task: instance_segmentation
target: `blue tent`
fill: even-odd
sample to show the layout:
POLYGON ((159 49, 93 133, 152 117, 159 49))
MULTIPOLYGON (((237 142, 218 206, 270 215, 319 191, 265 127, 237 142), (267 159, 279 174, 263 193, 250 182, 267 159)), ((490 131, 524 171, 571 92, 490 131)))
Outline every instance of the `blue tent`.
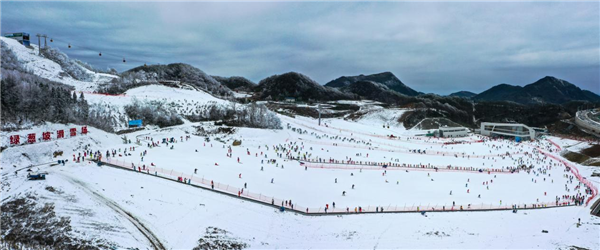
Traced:
POLYGON ((131 120, 128 122, 128 126, 131 127, 141 127, 142 125, 142 120, 131 120))

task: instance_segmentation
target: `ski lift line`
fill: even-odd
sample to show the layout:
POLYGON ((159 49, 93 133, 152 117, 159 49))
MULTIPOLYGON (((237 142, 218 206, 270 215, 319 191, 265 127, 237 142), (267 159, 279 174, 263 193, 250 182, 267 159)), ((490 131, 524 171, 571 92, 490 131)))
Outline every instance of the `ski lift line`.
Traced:
POLYGON ((128 59, 122 55, 118 55, 116 54, 103 52, 99 50, 84 46, 78 45, 74 45, 65 41, 61 40, 62 39, 51 38, 52 42, 57 41, 55 42, 60 42, 66 44, 68 44, 70 50, 71 49, 81 49, 96 53, 98 53, 99 58, 100 57, 106 57, 106 56, 118 58, 122 59, 123 63, 132 62, 142 63, 145 65, 149 64, 147 63, 153 64, 157 64, 159 63, 149 62, 145 60, 132 59, 128 59))

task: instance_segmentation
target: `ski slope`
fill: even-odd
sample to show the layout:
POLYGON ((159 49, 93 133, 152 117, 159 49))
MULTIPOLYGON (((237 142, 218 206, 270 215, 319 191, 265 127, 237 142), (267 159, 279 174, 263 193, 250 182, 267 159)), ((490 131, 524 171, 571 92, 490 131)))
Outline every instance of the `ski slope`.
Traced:
MULTIPOLYGON (((565 249, 573 246, 599 250, 600 220, 589 214, 589 206, 565 206, 531 210, 474 212, 470 209, 505 208, 569 202, 565 196, 587 195, 577 179, 559 163, 561 148, 586 148, 587 142, 551 137, 537 141, 519 143, 503 140, 494 140, 476 135, 452 139, 421 137, 428 131, 408 130, 397 120, 409 109, 383 109, 376 101, 338 101, 337 103, 358 105, 366 114, 354 121, 342 119, 323 119, 322 126, 313 118, 280 116, 283 130, 239 128, 232 134, 218 133, 207 137, 197 134, 197 127, 212 130, 219 128, 211 123, 190 123, 161 129, 152 127, 122 136, 108 133, 90 127, 87 135, 9 147, 9 135, 60 131, 79 126, 71 124, 45 124, 27 129, 0 134, 0 145, 5 148, 0 156, 2 191, 2 202, 32 194, 43 203, 53 203, 59 216, 69 217, 75 234, 80 238, 108 242, 115 248, 191 249, 213 227, 226 230, 233 239, 255 249, 310 248, 518 248, 565 249), (163 178, 107 166, 99 166, 87 159, 76 162, 76 158, 87 150, 97 151, 110 161, 137 168, 154 166, 170 173, 159 176, 211 180, 232 190, 233 195, 226 195, 163 178), (284 213, 274 207, 235 197, 235 191, 242 191, 282 201, 293 201, 294 206, 309 209, 308 215, 287 209, 284 213), (369 211, 376 207, 389 212, 394 210, 427 211, 427 213, 353 213, 357 206, 369 211), (45 181, 26 181, 27 169, 49 172, 45 181), (333 212, 351 211, 345 214, 322 215, 326 206, 333 212), (64 166, 52 164, 58 160, 69 160, 64 166), (528 170, 509 171, 522 166, 532 167, 528 170), (171 137, 177 142, 167 144, 162 141, 171 137), (231 146, 235 140, 242 140, 241 146, 231 146), (105 152, 115 150, 115 156, 107 157, 105 152), (63 151, 56 159, 53 153, 63 151), (123 137, 132 142, 124 143, 123 137)), ((96 73, 93 82, 80 82, 65 75, 58 64, 38 56, 35 49, 27 49, 11 39, 0 38, 12 49, 25 67, 39 76, 74 86, 76 92, 83 92, 88 103, 114 113, 114 119, 127 121, 123 107, 135 100, 164 102, 175 107, 182 115, 209 105, 233 105, 206 93, 157 85, 143 86, 128 90, 124 95, 112 96, 92 93, 98 85, 117 76, 96 73)), ((598 187, 598 178, 590 177, 595 168, 574 164, 581 175, 598 187)))
POLYGON ((10 48, 24 68, 36 75, 46 79, 62 83, 75 87, 75 90, 80 91, 94 91, 99 84, 108 82, 118 76, 107 74, 93 72, 83 67, 80 68, 93 76, 93 80, 88 82, 86 81, 79 81, 66 74, 60 65, 53 61, 40 56, 38 52, 39 49, 37 45, 33 44, 31 46, 32 48, 25 47, 16 40, 4 37, 0 37, 0 39, 10 48))
MULTIPOLYGON (((85 146, 101 152, 112 149, 131 152, 131 156, 116 156, 117 160, 135 162, 136 166, 153 163, 159 167, 190 174, 197 168, 197 175, 239 188, 247 184, 246 190, 292 201, 300 206, 317 209, 336 201, 336 208, 418 204, 461 205, 485 203, 496 207, 501 199, 504 204, 552 201, 556 195, 578 193, 573 188, 577 182, 566 183, 564 168, 557 167, 539 176, 525 172, 491 175, 484 173, 391 170, 382 176, 383 170, 303 168, 297 161, 275 156, 273 145, 284 144, 301 145, 315 156, 343 159, 361 154, 361 159, 384 160, 395 157, 407 162, 469 164, 511 165, 513 160, 499 158, 465 160, 451 156, 428 156, 343 147, 343 139, 327 138, 318 130, 301 134, 284 126, 283 130, 265 130, 242 128, 232 135, 218 135, 208 142, 201 136, 193 135, 196 125, 210 129, 213 125, 197 123, 157 130, 141 131, 127 135, 133 144, 123 144, 121 138, 92 128, 87 136, 9 148, 2 155, 2 179, 11 188, 3 190, 3 199, 18 196, 33 191, 55 203, 59 214, 71 217, 73 226, 82 232, 85 237, 106 239, 122 247, 149 247, 151 240, 119 211, 126 211, 142 224, 167 248, 191 249, 207 227, 216 227, 226 230, 237 239, 253 248, 444 248, 450 246, 459 248, 560 248, 573 245, 595 249, 599 247, 596 236, 599 232, 597 217, 589 216, 589 208, 580 206, 533 210, 522 210, 515 214, 509 211, 411 214, 352 214, 340 216, 308 217, 289 212, 282 213, 270 207, 151 176, 105 166, 99 167, 87 161, 76 163, 71 161, 72 155, 81 152, 85 146), (55 150, 64 150, 63 159, 71 160, 64 166, 39 166, 50 173, 44 182, 24 181, 26 173, 22 170, 15 176, 11 169, 18 169, 32 164, 51 161, 55 150), (156 140, 173 137, 179 142, 147 148, 147 136, 156 140), (232 148, 232 157, 226 157, 228 146, 236 139, 242 140, 242 146, 232 148), (46 185, 64 191, 63 195, 48 193, 46 185), (277 159, 275 164, 260 163, 265 159, 277 159), (582 218, 583 226, 575 227, 578 218, 582 218), (142 163, 139 153, 148 151, 142 163), (118 210, 110 207, 111 201, 118 205, 118 210), (494 180, 486 186, 480 182, 494 180), (21 160, 23 153, 27 154, 27 160, 21 160), (564 190, 565 183, 570 189, 570 193, 564 190), (134 144, 137 137, 142 145, 134 144), (225 144, 214 139, 219 137, 225 144), (540 231, 549 230, 549 235, 540 231), (398 234, 405 236, 398 240, 398 234)), ((504 141, 452 145, 456 148, 439 145, 437 139, 422 140, 406 134, 413 141, 392 140, 377 136, 389 131, 379 127, 367 131, 368 125, 333 119, 326 120, 327 126, 318 127, 313 119, 280 117, 293 127, 302 125, 329 132, 328 136, 356 136, 356 140, 370 141, 373 147, 385 147, 384 143, 410 148, 425 147, 438 151, 466 150, 473 158, 485 154, 503 152, 509 146, 517 150, 530 150, 529 146, 551 147, 544 142, 517 145, 504 141)), ((57 129, 63 125, 49 124, 26 131, 57 129)), ((588 167, 578 166, 583 174, 592 174, 588 167)), ((468 137, 459 140, 470 141, 478 138, 468 137)), ((538 166, 545 165, 541 159, 538 166)))

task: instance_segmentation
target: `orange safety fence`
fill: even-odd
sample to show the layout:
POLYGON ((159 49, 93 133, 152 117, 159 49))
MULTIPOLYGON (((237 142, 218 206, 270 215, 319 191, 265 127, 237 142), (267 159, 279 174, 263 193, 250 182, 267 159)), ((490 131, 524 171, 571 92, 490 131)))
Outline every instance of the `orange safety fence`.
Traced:
MULTIPOLYGON (((326 126, 320 126, 327 128, 335 130, 348 132, 354 134, 358 134, 378 138, 392 140, 399 140, 399 137, 395 136, 393 137, 385 135, 381 135, 365 133, 359 131, 355 131, 347 129, 335 127, 328 125, 326 126)), ((300 126, 324 133, 332 134, 332 132, 322 130, 312 126, 299 122, 291 122, 300 126)), ((419 138, 415 137, 410 137, 416 140, 421 140, 421 142, 410 142, 415 144, 430 145, 436 145, 445 144, 449 142, 442 142, 438 143, 434 142, 428 142, 424 141, 419 138)), ((484 140, 475 140, 468 138, 468 141, 464 140, 465 142, 469 142, 480 143, 484 140)), ((443 141, 451 141, 456 138, 439 138, 435 138, 443 141)))
POLYGON ((562 149, 558 144, 553 141, 549 139, 546 140, 548 141, 552 144, 557 148, 560 150, 562 150, 562 149))
MULTIPOLYGON (((326 142, 304 139, 301 140, 315 144, 330 146, 338 146, 356 148, 378 151, 387 152, 401 153, 410 154, 418 154, 444 156, 468 157, 473 158, 496 157, 508 156, 506 153, 502 154, 471 155, 464 154, 461 152, 446 151, 424 150, 427 153, 410 152, 408 147, 400 146, 387 143, 378 143, 378 144, 396 148, 405 149, 405 150, 384 149, 374 146, 369 146, 355 145, 344 143, 326 142)), ((507 152, 510 155, 516 155, 525 154, 522 152, 516 151, 511 153, 507 152)))
POLYGON ((540 152, 546 156, 547 156, 558 161, 564 165, 564 166, 569 168, 571 173, 577 178, 579 182, 583 183, 584 185, 588 187, 592 190, 592 194, 591 195, 586 201, 586 206, 596 197, 598 193, 598 189, 587 179, 586 178, 581 176, 578 169, 572 164, 566 161, 546 152, 538 148, 539 152, 540 152))
POLYGON ((102 93, 86 91, 79 91, 80 93, 82 92, 86 94, 98 95, 109 96, 126 96, 126 94, 125 93, 121 94, 112 94, 102 93))
POLYGON ((179 181, 183 184, 185 179, 186 184, 191 184, 220 192, 225 193, 269 205, 282 206, 286 209, 306 214, 311 214, 315 215, 331 213, 333 214, 346 213, 355 213, 355 208, 360 208, 360 212, 365 213, 375 213, 379 211, 390 212, 414 212, 437 211, 480 211, 511 210, 514 204, 518 209, 527 208, 531 209, 568 206, 575 205, 570 202, 544 202, 497 205, 484 203, 478 204, 456 205, 456 206, 441 204, 412 204, 379 206, 367 205, 369 206, 357 206, 354 208, 342 208, 338 207, 329 209, 325 212, 325 207, 311 208, 294 204, 293 208, 282 199, 260 193, 253 192, 240 188, 217 182, 209 178, 201 177, 172 170, 160 168, 155 166, 149 166, 144 169, 129 162, 111 159, 101 161, 116 167, 174 180, 179 181))
MULTIPOLYGON (((353 169, 376 170, 401 170, 422 171, 450 172, 466 172, 494 174, 509 174, 513 172, 509 171, 510 170, 482 168, 480 172, 478 168, 470 167, 444 166, 410 164, 403 165, 397 164, 388 165, 385 169, 382 164, 377 164, 369 165, 365 164, 339 163, 322 163, 305 161, 309 163, 301 164, 309 168, 328 169, 353 169)), ((519 172, 516 169, 515 172, 519 172)))

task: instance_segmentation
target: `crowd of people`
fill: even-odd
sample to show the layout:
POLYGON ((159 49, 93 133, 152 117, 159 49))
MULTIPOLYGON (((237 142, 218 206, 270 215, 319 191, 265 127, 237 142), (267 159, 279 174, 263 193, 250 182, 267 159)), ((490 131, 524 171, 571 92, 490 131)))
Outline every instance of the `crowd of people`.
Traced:
MULTIPOLYGON (((473 140, 466 140, 459 143, 455 141, 439 141, 430 138, 408 137, 397 137, 396 140, 412 141, 433 144, 424 149, 407 149, 407 153, 426 155, 429 151, 441 152, 432 149, 435 143, 442 150, 450 152, 462 144, 469 144, 476 143, 487 148, 488 154, 465 153, 467 152, 441 154, 443 156, 457 158, 479 158, 486 161, 481 166, 456 166, 450 165, 438 166, 430 164, 401 163, 403 157, 393 156, 389 161, 365 160, 370 157, 368 152, 360 151, 347 151, 344 159, 337 159, 330 156, 326 158, 321 155, 328 155, 330 147, 347 147, 346 143, 362 144, 371 150, 379 147, 377 140, 346 137, 340 135, 320 134, 303 129, 295 128, 288 123, 287 129, 304 136, 310 135, 317 139, 326 141, 321 148, 313 144, 305 145, 306 140, 299 141, 289 140, 284 142, 257 146, 253 148, 247 147, 243 150, 233 150, 233 146, 222 144, 226 157, 235 159, 239 164, 243 164, 240 157, 254 157, 260 160, 260 171, 264 171, 264 165, 284 169, 284 162, 288 165, 296 165, 295 161, 319 163, 381 166, 383 171, 382 176, 386 174, 385 168, 425 168, 434 171, 441 169, 459 169, 491 173, 497 172, 525 173, 532 176, 532 183, 545 182, 554 183, 556 176, 552 176, 552 168, 562 167, 561 163, 545 156, 540 150, 551 152, 556 151, 553 145, 543 140, 534 141, 525 143, 519 143, 498 138, 478 137, 473 140), (331 143, 329 141, 338 141, 343 143, 331 143), (513 164, 505 164, 509 160, 513 164), (504 163, 498 165, 499 160, 504 163)), ((73 155, 73 162, 80 162, 87 158, 99 161, 112 158, 132 157, 144 143, 146 148, 139 152, 139 164, 132 163, 133 170, 149 172, 144 159, 152 149, 163 146, 173 149, 175 144, 190 140, 190 135, 176 137, 166 137, 156 140, 150 136, 144 136, 136 141, 137 146, 128 146, 106 149, 104 156, 99 149, 95 151, 87 148, 81 152, 73 155)), ((593 195, 594 190, 578 180, 565 168, 564 178, 565 184, 565 194, 556 196, 555 205, 583 205, 587 197, 593 195), (576 195, 571 193, 577 191, 576 195)), ((294 203, 290 200, 282 200, 281 207, 294 209, 294 203)), ((528 206, 534 208, 547 206, 537 199, 528 206)), ((488 189, 494 182, 494 177, 481 183, 488 189)), ((178 181, 190 184, 191 178, 177 176, 178 181)), ((244 183, 244 187, 238 190, 238 196, 243 196, 248 183, 244 183)), ((468 179, 464 187, 466 193, 471 193, 468 179)), ((363 212, 362 206, 356 206, 353 210, 357 213, 363 212)), ((384 212, 383 207, 375 206, 375 212, 384 212)), ((329 204, 325 204, 324 212, 330 212, 329 204)), ((521 204, 512 204, 515 209, 520 208, 521 204)), ((351 208, 346 205, 345 212, 351 212, 351 208)), ((207 147, 213 144, 204 142, 202 146, 207 147)), ((270 177, 271 183, 275 184, 275 177, 270 177)), ((335 210, 335 202, 332 202, 331 208, 335 210)), ((242 173, 238 173, 238 178, 242 180, 242 173)), ((309 167, 302 163, 306 172, 309 167)), ((211 180, 211 189, 216 187, 211 180)), ((346 196, 347 192, 343 191, 341 196, 346 196)), ((154 163, 150 162, 149 166, 155 167, 154 163)), ((466 208, 471 208, 471 204, 466 204, 466 208)), ((196 174, 198 169, 194 168, 193 173, 196 174)), ((353 183, 350 191, 356 187, 353 183)), ((477 198, 481 198, 481 194, 477 194, 477 198)), ((453 201, 452 210, 456 206, 453 201)), ((220 166, 216 161, 214 166, 220 166)), ((253 171, 249 168, 243 171, 253 171)), ((448 195, 453 195, 451 190, 448 195)), ((501 200, 498 205, 503 205, 501 200)), ((442 210, 447 209, 443 205, 442 210)), ((460 205, 461 211, 464 206, 460 205)))

